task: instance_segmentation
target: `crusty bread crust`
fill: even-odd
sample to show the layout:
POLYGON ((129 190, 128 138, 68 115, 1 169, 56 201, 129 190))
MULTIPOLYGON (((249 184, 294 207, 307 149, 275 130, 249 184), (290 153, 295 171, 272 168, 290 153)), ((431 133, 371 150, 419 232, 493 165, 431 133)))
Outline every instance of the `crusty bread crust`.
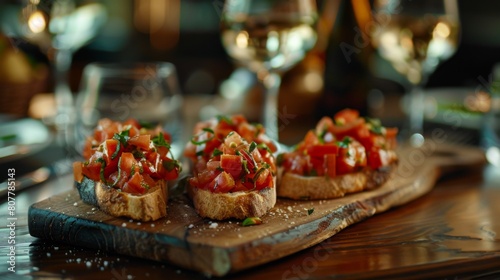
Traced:
POLYGON ((77 182, 77 187, 80 192, 80 195, 83 201, 97 206, 103 211, 115 217, 126 217, 145 222, 154 221, 162 217, 165 217, 167 213, 168 189, 164 180, 159 180, 155 186, 142 195, 136 195, 120 191, 114 188, 105 185, 100 182, 96 182, 86 178, 82 183, 77 182), (84 191, 88 192, 89 189, 79 188, 78 185, 84 183, 93 185, 94 199, 86 199, 93 195, 88 193, 84 195, 81 193, 84 191))
POLYGON ((358 172, 339 176, 332 178, 325 176, 318 176, 308 177, 286 172, 282 174, 277 191, 277 196, 298 200, 304 200, 331 199, 345 196, 347 194, 375 188, 380 186, 390 179, 395 169, 395 164, 375 170, 368 169, 358 172))
POLYGON ((266 188, 259 191, 242 191, 231 193, 214 193, 208 190, 203 190, 187 184, 187 191, 193 202, 195 208, 199 215, 203 217, 218 220, 223 220, 232 218, 239 219, 244 219, 248 217, 259 217, 263 215, 272 208, 273 208, 276 202, 276 187, 266 188))

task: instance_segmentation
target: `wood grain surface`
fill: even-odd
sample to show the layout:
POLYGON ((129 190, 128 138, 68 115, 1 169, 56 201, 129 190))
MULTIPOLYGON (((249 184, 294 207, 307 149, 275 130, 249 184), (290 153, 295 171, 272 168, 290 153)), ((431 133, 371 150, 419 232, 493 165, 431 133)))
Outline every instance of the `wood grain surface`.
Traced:
MULTIPOLYGON (((262 218, 264 223, 258 226, 242 227, 239 221, 214 222, 198 217, 185 195, 174 196, 169 204, 169 213, 166 218, 152 223, 139 223, 130 220, 110 217, 92 206, 84 204, 80 199, 76 190, 61 194, 35 204, 30 207, 28 215, 29 230, 31 235, 47 240, 60 241, 70 244, 174 264, 210 275, 220 276, 270 262, 308 248, 325 240, 347 227, 396 206, 408 203, 428 192, 432 189, 441 174, 462 169, 480 166, 484 161, 483 154, 475 149, 460 147, 424 147, 420 149, 404 150, 400 152, 401 160, 393 180, 376 190, 350 195, 340 199, 315 201, 293 201, 280 199, 274 209, 262 218), (314 209, 314 213, 308 214, 309 209, 314 209)), ((380 226, 380 230, 385 231, 398 228, 397 224, 392 224, 380 226)), ((336 250, 342 246, 342 240, 336 240, 336 250)), ((394 236, 381 234, 380 241, 385 243, 384 236, 394 236)), ((440 212, 436 213, 436 223, 439 222, 440 212)), ((289 275, 298 275, 292 270, 289 275)), ((489 232, 486 226, 483 232, 489 232)), ((364 253, 361 247, 359 253, 364 253)))

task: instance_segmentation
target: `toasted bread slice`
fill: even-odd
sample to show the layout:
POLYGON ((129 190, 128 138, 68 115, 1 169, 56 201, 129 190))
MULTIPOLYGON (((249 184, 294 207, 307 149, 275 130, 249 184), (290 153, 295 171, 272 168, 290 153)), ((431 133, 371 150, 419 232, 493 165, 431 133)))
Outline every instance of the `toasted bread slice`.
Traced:
POLYGON ((277 191, 277 196, 298 200, 306 200, 329 199, 342 197, 349 193, 353 193, 376 188, 388 181, 394 172, 396 163, 374 170, 367 168, 362 171, 343 175, 332 178, 325 176, 303 176, 287 172, 282 173, 279 185, 277 191))
POLYGON ((276 187, 265 188, 259 191, 241 191, 230 193, 214 193, 208 190, 200 189, 187 184, 187 191, 192 200, 196 210, 200 216, 217 220, 223 220, 232 218, 239 219, 244 219, 248 217, 259 217, 263 215, 273 208, 276 202, 276 187))
POLYGON ((126 217, 143 222, 154 221, 167 215, 168 189, 164 180, 157 181, 155 187, 148 190, 145 194, 139 195, 132 194, 107 186, 101 182, 97 182, 83 176, 83 181, 75 183, 83 202, 96 206, 101 210, 115 217, 126 217))

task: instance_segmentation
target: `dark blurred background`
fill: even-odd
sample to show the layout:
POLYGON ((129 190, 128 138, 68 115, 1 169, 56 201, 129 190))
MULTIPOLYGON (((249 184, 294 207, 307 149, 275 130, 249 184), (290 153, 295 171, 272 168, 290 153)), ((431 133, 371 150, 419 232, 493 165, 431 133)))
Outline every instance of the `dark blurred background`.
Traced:
MULTIPOLYGON (((182 93, 187 96, 201 94, 220 95, 222 90, 232 90, 222 86, 230 77, 236 67, 225 52, 220 40, 219 23, 223 0, 128 0, 122 1, 102 0, 108 10, 108 21, 96 39, 75 53, 70 78, 71 89, 77 93, 82 71, 86 64, 97 61, 111 62, 146 61, 170 61, 177 67, 182 93)), ((351 1, 327 0, 317 0, 320 17, 318 24, 319 38, 317 47, 298 65, 284 74, 279 103, 287 107, 288 112, 305 120, 315 120, 324 115, 331 115, 340 108, 352 107, 370 115, 374 112, 369 103, 370 95, 374 90, 379 93, 399 96, 403 94, 405 85, 395 72, 388 71, 383 74, 370 72, 369 64, 374 53, 373 49, 369 46, 354 54, 347 60, 339 47, 342 42, 354 45, 356 24, 351 1)), ((461 39, 457 52, 447 61, 441 64, 428 81, 426 88, 451 87, 475 87, 479 84, 478 77, 488 77, 493 65, 500 60, 500 33, 496 32, 500 24, 500 4, 495 1, 478 0, 474 1, 459 0, 461 39)), ((7 42, 25 52, 32 64, 43 64, 47 62, 46 58, 36 47, 18 39, 10 38, 7 42)), ((52 81, 48 79, 39 92, 51 92, 52 81)), ((260 91, 259 87, 250 87, 242 89, 250 94, 260 91)), ((4 61, 0 66, 8 70, 15 66, 4 61)), ((258 103, 261 99, 257 98, 253 101, 258 103)), ((401 110, 394 107, 395 113, 401 110)))

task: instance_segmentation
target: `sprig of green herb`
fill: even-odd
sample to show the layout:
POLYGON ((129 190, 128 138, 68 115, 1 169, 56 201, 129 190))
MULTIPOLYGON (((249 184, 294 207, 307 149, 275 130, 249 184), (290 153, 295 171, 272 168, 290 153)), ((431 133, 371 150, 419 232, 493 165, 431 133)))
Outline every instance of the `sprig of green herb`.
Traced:
POLYGON ((122 145, 125 147, 127 146, 128 142, 129 138, 130 140, 129 133, 129 129, 125 130, 124 130, 119 133, 115 133, 113 136, 113 139, 117 140, 122 145))
POLYGON ((164 133, 160 132, 158 135, 153 138, 153 144, 160 147, 166 147, 168 149, 172 148, 171 147, 170 143, 169 143, 165 140, 164 133))

